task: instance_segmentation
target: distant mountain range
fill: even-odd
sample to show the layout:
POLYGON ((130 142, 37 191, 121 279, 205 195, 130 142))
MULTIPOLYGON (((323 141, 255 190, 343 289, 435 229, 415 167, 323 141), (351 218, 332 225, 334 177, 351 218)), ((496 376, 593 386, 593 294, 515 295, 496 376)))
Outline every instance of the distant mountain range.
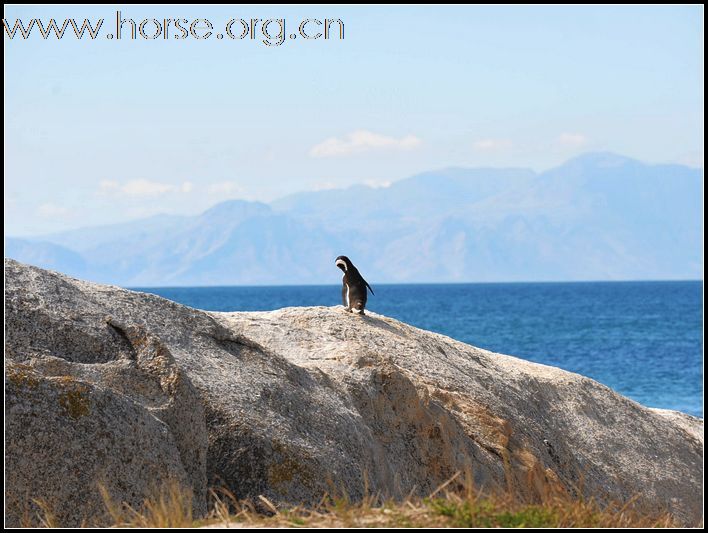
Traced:
POLYGON ((268 204, 235 200, 220 203, 196 217, 159 215, 123 224, 80 229, 33 238, 5 238, 5 256, 88 280, 131 286, 280 284, 337 284, 341 277, 333 262, 337 255, 348 255, 371 282, 406 282, 543 281, 661 279, 703 279, 702 170, 678 165, 651 165, 610 153, 591 153, 576 158, 541 174, 521 168, 454 168, 420 174, 379 189, 358 185, 345 189, 298 193, 268 204))

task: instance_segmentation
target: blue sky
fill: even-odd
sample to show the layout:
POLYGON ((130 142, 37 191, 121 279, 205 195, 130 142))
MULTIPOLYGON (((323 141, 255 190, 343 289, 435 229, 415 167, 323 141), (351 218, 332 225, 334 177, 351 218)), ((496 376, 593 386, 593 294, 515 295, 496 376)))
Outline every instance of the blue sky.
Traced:
MULTIPOLYGON (((284 18, 288 35, 306 18, 339 18, 345 23, 344 40, 286 40, 281 46, 266 47, 259 37, 252 40, 110 40, 103 35, 94 41, 74 39, 5 39, 5 225, 7 235, 29 235, 82 226, 118 222, 162 212, 193 214, 229 197, 268 201, 295 191, 347 186, 355 182, 382 185, 424 170, 450 166, 520 166, 543 170, 585 151, 609 150, 650 162, 678 162, 702 166, 703 124, 703 7, 336 7, 247 7, 123 6, 123 19, 208 18, 218 30, 233 18, 284 18)), ((105 18, 104 29, 114 26, 116 7, 16 7, 5 8, 5 20, 105 18)))

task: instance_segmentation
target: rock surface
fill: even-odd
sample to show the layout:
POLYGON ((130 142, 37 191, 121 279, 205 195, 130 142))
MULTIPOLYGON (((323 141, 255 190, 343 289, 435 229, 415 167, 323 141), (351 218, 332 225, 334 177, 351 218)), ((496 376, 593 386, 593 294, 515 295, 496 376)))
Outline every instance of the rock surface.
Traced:
POLYGON ((103 483, 113 499, 136 505, 170 479, 193 488, 195 513, 205 511, 207 487, 223 485, 240 498, 256 498, 260 493, 276 503, 314 503, 326 492, 345 492, 354 499, 368 491, 394 497, 413 493, 428 494, 460 470, 470 468, 479 486, 509 485, 531 499, 550 485, 621 501, 634 496, 651 510, 666 509, 688 525, 702 520, 702 420, 679 413, 648 409, 587 378, 554 368, 483 350, 371 313, 363 318, 328 307, 288 308, 272 312, 212 313, 195 310, 151 295, 80 281, 6 259, 6 477, 7 525, 18 525, 32 510, 28 502, 33 498, 47 502, 64 526, 98 519, 103 505, 96 483, 103 483))

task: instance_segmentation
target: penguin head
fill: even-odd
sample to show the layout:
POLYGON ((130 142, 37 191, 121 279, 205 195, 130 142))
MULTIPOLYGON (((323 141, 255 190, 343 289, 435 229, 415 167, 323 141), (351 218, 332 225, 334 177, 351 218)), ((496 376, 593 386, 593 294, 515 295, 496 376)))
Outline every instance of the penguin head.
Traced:
POLYGON ((335 261, 335 265, 339 268, 344 272, 347 272, 352 265, 352 264, 348 257, 344 256, 338 256, 335 261))

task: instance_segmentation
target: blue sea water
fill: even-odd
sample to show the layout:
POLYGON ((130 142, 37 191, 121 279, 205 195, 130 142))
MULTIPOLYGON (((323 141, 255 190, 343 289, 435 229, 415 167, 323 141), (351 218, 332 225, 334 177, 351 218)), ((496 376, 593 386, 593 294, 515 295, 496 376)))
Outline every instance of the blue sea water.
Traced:
MULTIPOLYGON (((661 282, 511 283, 403 285, 376 285, 367 305, 368 309, 479 347, 566 369, 590 377, 647 406, 679 410, 697 416, 703 416, 702 341, 702 281, 668 281, 661 282)), ((218 287, 141 289, 195 308, 218 311, 271 310, 287 306, 340 305, 340 286, 289 286, 284 287, 218 287)))

